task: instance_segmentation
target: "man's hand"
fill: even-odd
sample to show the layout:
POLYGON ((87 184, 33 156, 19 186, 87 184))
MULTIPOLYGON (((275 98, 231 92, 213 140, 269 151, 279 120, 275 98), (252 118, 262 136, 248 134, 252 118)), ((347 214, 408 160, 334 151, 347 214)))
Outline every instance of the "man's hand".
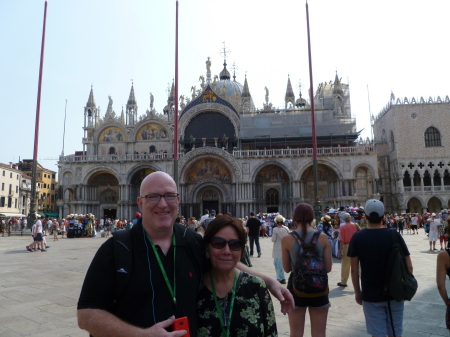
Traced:
POLYGON ((357 304, 362 305, 361 294, 362 293, 356 293, 355 291, 355 299, 356 303, 359 303, 357 304))
POLYGON ((145 330, 145 336, 158 337, 164 337, 168 336, 173 337, 179 337, 183 336, 187 334, 187 330, 182 330, 170 332, 167 332, 165 328, 169 327, 173 324, 175 320, 175 316, 173 316, 168 319, 164 321, 159 322, 151 327, 145 330))
POLYGON ((277 298, 280 302, 281 307, 281 311, 284 315, 289 313, 295 309, 295 305, 293 297, 289 290, 280 284, 279 282, 272 278, 270 280, 266 280, 266 284, 271 294, 277 298))

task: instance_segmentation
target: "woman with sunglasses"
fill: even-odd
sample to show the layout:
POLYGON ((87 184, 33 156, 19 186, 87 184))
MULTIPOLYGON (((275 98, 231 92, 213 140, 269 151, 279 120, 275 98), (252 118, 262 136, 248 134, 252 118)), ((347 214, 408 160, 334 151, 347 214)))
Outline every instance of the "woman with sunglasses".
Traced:
POLYGON ((272 301, 265 284, 261 278, 240 271, 235 267, 241 258, 246 240, 245 230, 238 220, 227 215, 222 215, 210 222, 204 235, 207 262, 202 284, 199 291, 197 306, 199 318, 198 323, 198 337, 209 336, 277 336, 276 324, 272 301))

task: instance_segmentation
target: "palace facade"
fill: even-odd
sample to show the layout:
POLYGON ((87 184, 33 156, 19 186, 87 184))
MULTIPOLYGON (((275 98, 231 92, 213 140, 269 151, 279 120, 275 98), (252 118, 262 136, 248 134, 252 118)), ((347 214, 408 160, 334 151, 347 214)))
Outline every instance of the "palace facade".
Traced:
POLYGON ((380 177, 378 184, 380 196, 387 206, 387 212, 412 212, 416 213, 433 212, 438 212, 444 209, 450 209, 450 139, 445 130, 449 130, 450 126, 449 114, 450 110, 450 100, 447 95, 444 100, 439 97, 424 99, 409 98, 400 99, 391 94, 391 98, 388 104, 373 121, 375 145, 378 157, 378 170, 380 177))
MULTIPOLYGON (((139 186, 145 176, 154 171, 165 171, 173 176, 174 120, 174 105, 179 104, 179 136, 176 140, 180 150, 178 170, 181 201, 180 214, 199 217, 205 208, 242 217, 251 212, 279 212, 287 217, 298 202, 313 202, 311 111, 309 102, 300 96, 296 99, 289 77, 287 83, 284 108, 276 108, 271 104, 267 87, 264 106, 257 110, 252 98, 249 81, 245 77, 243 85, 230 75, 225 61, 219 76, 211 76, 211 62, 207 59, 205 76, 200 76, 199 90, 193 85, 190 97, 174 97, 174 87, 161 114, 156 111, 151 95, 149 109, 138 115, 138 105, 132 85, 125 111, 115 114, 111 97, 105 115, 101 117, 96 104, 92 87, 84 112, 85 120, 84 127, 83 150, 69 156, 61 156, 59 160, 59 185, 62 198, 58 201, 59 215, 92 213, 99 217, 107 216, 125 218, 132 217, 137 210, 136 198, 139 194, 139 186)), ((374 145, 368 141, 361 141, 351 110, 349 88, 336 74, 334 81, 319 84, 314 98, 315 102, 319 173, 319 200, 322 207, 363 206, 367 199, 378 198, 378 163, 374 145)))

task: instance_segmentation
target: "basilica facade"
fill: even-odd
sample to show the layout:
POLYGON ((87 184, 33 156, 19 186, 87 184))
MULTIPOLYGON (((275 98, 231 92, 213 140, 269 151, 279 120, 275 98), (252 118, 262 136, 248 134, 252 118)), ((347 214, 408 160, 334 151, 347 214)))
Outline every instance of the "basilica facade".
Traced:
MULTIPOLYGON (((294 206, 300 202, 313 203, 313 190, 311 112, 310 103, 299 95, 296 99, 289 77, 287 83, 284 108, 277 108, 272 105, 267 87, 265 101, 261 108, 256 108, 252 98, 249 81, 245 77, 243 85, 228 71, 226 61, 219 75, 212 76, 211 63, 208 58, 205 75, 200 76, 200 83, 192 87, 190 96, 175 97, 173 88, 161 113, 157 112, 151 96, 149 109, 139 115, 133 84, 125 110, 116 115, 111 97, 106 113, 101 117, 96 104, 92 87, 84 112, 85 116, 83 150, 59 159, 60 199, 58 203, 59 215, 92 213, 99 217, 111 217, 130 218, 138 209, 136 199, 139 194, 139 186, 145 176, 154 171, 164 171, 174 176, 173 150, 175 142, 179 148, 178 187, 181 198, 180 215, 200 217, 204 209, 215 209, 219 214, 228 212, 242 218, 250 212, 279 212, 289 218, 294 206), (174 105, 179 104, 178 139, 174 139, 174 105)), ((318 197, 321 207, 360 206, 368 199, 377 197, 379 181, 377 159, 373 143, 361 140, 351 110, 349 88, 336 74, 334 80, 319 84, 314 96, 317 134, 319 175, 318 197)))

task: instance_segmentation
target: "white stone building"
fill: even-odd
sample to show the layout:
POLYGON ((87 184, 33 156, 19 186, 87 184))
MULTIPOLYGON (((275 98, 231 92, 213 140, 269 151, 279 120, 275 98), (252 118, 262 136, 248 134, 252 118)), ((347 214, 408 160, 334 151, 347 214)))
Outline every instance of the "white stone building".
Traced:
MULTIPOLYGON (((105 115, 101 116, 96 104, 92 87, 84 112, 85 117, 83 150, 69 156, 60 157, 58 174, 62 198, 58 202, 60 217, 72 213, 93 213, 98 217, 106 216, 128 218, 137 211, 136 199, 141 181, 148 173, 161 170, 173 175, 173 128, 174 104, 179 104, 179 139, 176 140, 180 148, 179 175, 179 190, 181 197, 180 213, 186 216, 200 216, 205 208, 242 217, 251 212, 277 212, 289 216, 295 204, 301 201, 313 203, 311 116, 309 103, 300 96, 297 100, 288 77, 284 108, 276 108, 271 104, 267 87, 263 108, 256 109, 250 91, 250 85, 245 77, 243 85, 230 76, 225 64, 219 76, 211 76, 211 63, 208 58, 206 76, 200 76, 199 88, 191 87, 191 96, 175 98, 173 89, 161 114, 155 110, 152 95, 148 110, 139 115, 133 84, 125 110, 118 116, 114 111, 111 97, 105 115)), ((371 143, 358 141, 359 134, 356 128, 356 121, 351 112, 349 89, 336 75, 334 81, 319 84, 315 97, 319 172, 319 199, 322 207, 355 206, 363 205, 368 198, 376 197, 378 175, 376 154, 371 143)))
POLYGON ((22 172, 19 170, 11 163, 8 165, 0 163, 0 217, 16 217, 27 213, 22 213, 22 208, 23 200, 21 191, 22 177, 22 172))
POLYGON ((373 121, 375 146, 378 156, 378 170, 380 177, 378 185, 381 198, 385 202, 388 212, 436 212, 450 207, 450 138, 447 131, 450 126, 450 101, 448 96, 443 100, 439 97, 426 100, 422 98, 418 99, 396 99, 392 93, 390 102, 373 121))

